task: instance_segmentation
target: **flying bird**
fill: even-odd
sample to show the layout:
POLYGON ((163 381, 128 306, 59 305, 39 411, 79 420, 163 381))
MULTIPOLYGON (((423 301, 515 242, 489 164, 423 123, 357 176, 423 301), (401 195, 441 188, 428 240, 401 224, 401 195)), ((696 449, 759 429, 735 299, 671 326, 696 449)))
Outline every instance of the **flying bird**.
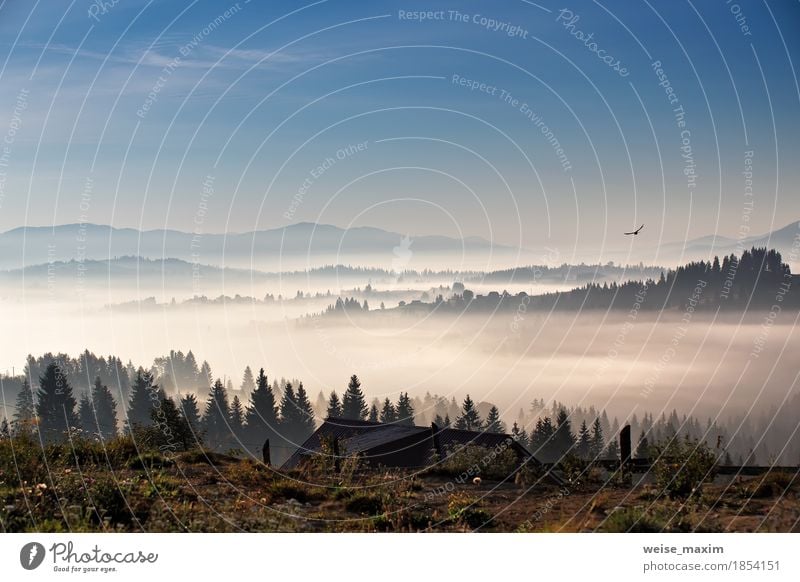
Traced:
POLYGON ((638 235, 641 230, 643 229, 644 225, 643 223, 639 228, 631 232, 625 232, 624 235, 638 235))

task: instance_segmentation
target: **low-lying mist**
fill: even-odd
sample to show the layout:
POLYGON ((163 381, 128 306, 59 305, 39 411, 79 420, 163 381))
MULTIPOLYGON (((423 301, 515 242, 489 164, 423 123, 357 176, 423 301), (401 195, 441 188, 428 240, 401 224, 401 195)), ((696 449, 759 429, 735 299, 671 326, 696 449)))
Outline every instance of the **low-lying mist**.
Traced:
POLYGON ((106 309, 51 302, 23 302, 15 309, 5 310, 6 333, 0 337, 0 372, 20 372, 28 354, 64 352, 75 355, 86 349, 149 367, 155 357, 167 354, 171 349, 192 350, 199 361, 208 360, 215 376, 228 376, 237 386, 245 366, 264 367, 271 377, 300 378, 310 394, 343 390, 351 373, 359 374, 368 398, 396 397, 401 390, 417 396, 429 392, 461 400, 468 392, 476 400, 497 403, 510 421, 535 398, 554 399, 570 404, 592 404, 624 417, 631 412, 673 410, 722 417, 781 405, 787 395, 796 391, 800 363, 796 358, 800 339, 795 314, 787 312, 772 318, 764 312, 743 316, 696 313, 690 319, 678 313, 661 314, 640 312, 635 320, 620 312, 476 314, 465 316, 436 314, 426 317, 376 310, 355 316, 346 314, 298 319, 305 309, 288 310, 283 306, 255 308, 247 303, 147 309, 106 309))

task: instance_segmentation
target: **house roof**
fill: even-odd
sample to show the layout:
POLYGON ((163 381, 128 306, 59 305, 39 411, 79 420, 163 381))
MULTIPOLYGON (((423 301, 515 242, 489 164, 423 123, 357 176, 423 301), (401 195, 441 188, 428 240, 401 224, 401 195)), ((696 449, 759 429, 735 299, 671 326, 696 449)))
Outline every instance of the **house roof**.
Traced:
MULTIPOLYGON (((419 451, 414 452, 410 450, 432 436, 432 427, 408 426, 338 418, 328 418, 299 448, 282 466, 283 470, 297 467, 303 459, 321 452, 323 440, 339 438, 341 454, 365 453, 375 450, 377 459, 386 454, 386 445, 396 443, 398 447, 397 452, 402 452, 405 448, 408 456, 415 455, 419 457, 419 451)), ((436 433, 439 444, 445 452, 471 444, 488 448, 494 448, 509 443, 520 457, 532 457, 531 453, 509 435, 447 428, 442 428, 436 433)), ((431 462, 429 458, 419 458, 416 464, 421 466, 431 462)), ((431 439, 431 450, 434 445, 431 439)))

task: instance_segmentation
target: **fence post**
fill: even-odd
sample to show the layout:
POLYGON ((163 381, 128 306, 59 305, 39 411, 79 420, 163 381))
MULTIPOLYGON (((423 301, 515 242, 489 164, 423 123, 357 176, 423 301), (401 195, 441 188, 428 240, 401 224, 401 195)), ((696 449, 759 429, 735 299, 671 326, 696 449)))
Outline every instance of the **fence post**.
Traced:
POLYGON ((630 425, 625 425, 621 430, 619 435, 620 443, 620 453, 621 451, 620 461, 621 467, 626 467, 630 465, 632 454, 631 429, 630 425))
POLYGON ((263 461, 265 465, 270 466, 271 465, 270 446, 270 440, 267 438, 262 447, 263 461))

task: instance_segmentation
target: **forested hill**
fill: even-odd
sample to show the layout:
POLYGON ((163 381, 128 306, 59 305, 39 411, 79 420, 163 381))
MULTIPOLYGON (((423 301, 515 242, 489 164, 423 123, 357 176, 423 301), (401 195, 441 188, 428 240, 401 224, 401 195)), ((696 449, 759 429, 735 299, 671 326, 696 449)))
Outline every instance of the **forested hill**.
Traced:
POLYGON ((659 278, 621 283, 588 284, 570 291, 531 296, 524 293, 513 295, 495 292, 484 295, 474 295, 469 289, 446 300, 440 297, 431 303, 414 302, 399 306, 400 310, 410 312, 435 310, 441 312, 515 310, 524 305, 526 310, 565 310, 574 311, 586 309, 653 310, 771 310, 800 309, 800 277, 793 275, 778 251, 764 248, 753 248, 742 252, 741 256, 731 255, 709 261, 693 262, 661 274, 659 278))

